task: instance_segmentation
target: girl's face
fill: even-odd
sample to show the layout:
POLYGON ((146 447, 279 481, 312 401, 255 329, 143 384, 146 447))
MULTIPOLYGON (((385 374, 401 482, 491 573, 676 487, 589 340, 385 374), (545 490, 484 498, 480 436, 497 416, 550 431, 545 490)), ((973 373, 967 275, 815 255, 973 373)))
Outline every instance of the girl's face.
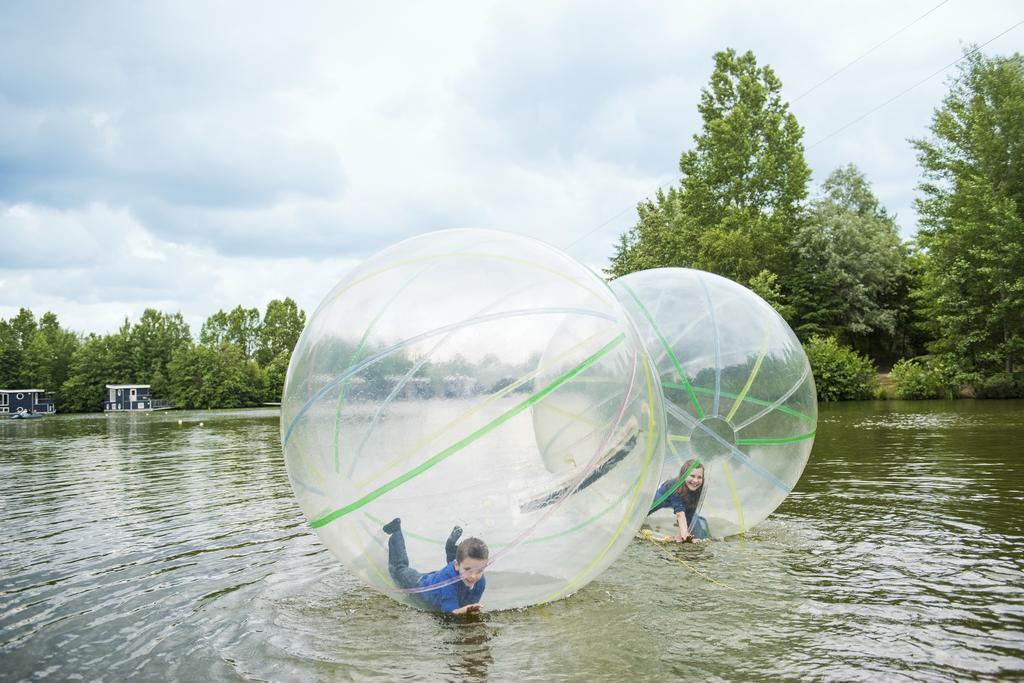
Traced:
POLYGON ((684 484, 689 491, 694 492, 700 489, 703 483, 704 475, 703 467, 696 467, 685 480, 684 484))

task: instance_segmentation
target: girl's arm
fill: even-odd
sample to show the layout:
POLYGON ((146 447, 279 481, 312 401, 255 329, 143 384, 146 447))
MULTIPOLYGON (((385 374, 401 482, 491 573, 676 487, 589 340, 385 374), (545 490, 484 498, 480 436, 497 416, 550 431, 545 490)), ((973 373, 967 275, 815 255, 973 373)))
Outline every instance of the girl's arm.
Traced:
POLYGON ((678 526, 676 537, 676 542, 684 542, 690 539, 691 535, 688 530, 688 524, 685 511, 681 511, 676 513, 677 524, 678 526))

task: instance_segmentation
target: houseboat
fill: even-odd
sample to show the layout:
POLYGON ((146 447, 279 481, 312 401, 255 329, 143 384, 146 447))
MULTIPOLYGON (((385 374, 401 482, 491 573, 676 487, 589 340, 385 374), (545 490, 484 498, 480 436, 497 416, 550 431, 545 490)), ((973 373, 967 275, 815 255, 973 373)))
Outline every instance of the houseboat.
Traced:
POLYGON ((42 415, 55 413, 55 408, 51 398, 43 398, 44 390, 36 389, 5 389, 0 391, 0 415, 42 415))
POLYGON ((107 399, 104 403, 104 412, 147 410, 153 410, 152 400, 150 396, 150 385, 130 384, 117 384, 115 385, 105 385, 108 393, 107 399))

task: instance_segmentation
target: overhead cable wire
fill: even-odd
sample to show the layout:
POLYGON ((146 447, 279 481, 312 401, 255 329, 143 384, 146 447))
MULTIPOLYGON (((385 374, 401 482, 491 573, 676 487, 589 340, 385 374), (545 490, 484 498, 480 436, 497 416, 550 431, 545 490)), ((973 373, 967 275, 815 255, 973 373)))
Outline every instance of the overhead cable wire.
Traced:
POLYGON ((949 1, 950 0, 944 0, 914 20, 872 47, 861 55, 846 64, 790 101, 791 104, 795 103, 818 88, 831 80, 841 73, 861 60, 912 26, 917 23, 949 1))
POLYGON ((997 39, 1024 24, 1023 19, 987 41, 967 52, 957 59, 924 78, 892 97, 811 144, 806 147, 805 151, 813 148, 857 123, 928 81, 940 74, 964 59, 972 55, 997 39))
POLYGON ((634 206, 630 206, 623 209, 613 216, 582 235, 564 247, 565 250, 569 250, 583 240, 621 216, 628 211, 634 208, 634 206))

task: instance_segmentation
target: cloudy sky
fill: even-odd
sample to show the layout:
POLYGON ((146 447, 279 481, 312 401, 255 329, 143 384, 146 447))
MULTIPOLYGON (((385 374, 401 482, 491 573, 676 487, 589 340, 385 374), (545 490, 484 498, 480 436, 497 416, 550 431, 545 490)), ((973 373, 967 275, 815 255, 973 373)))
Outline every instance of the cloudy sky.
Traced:
POLYGON ((0 13, 0 317, 9 318, 21 307, 55 312, 64 326, 80 332, 110 332, 148 307, 183 314, 196 335, 206 316, 239 305, 264 309, 268 300, 290 296, 309 314, 349 267, 396 240, 443 228, 476 227, 511 231, 546 240, 596 269, 606 265, 616 237, 635 222, 635 203, 678 181, 678 158, 701 126, 696 105, 718 49, 753 50, 760 63, 773 66, 804 132, 815 185, 838 166, 852 162, 864 171, 907 238, 916 231, 913 201, 919 176, 909 138, 923 136, 965 45, 984 45, 986 54, 1009 54, 1024 45, 1024 5, 1010 0, 927 0, 851 2, 676 2, 412 3, 4 2, 0 13))

